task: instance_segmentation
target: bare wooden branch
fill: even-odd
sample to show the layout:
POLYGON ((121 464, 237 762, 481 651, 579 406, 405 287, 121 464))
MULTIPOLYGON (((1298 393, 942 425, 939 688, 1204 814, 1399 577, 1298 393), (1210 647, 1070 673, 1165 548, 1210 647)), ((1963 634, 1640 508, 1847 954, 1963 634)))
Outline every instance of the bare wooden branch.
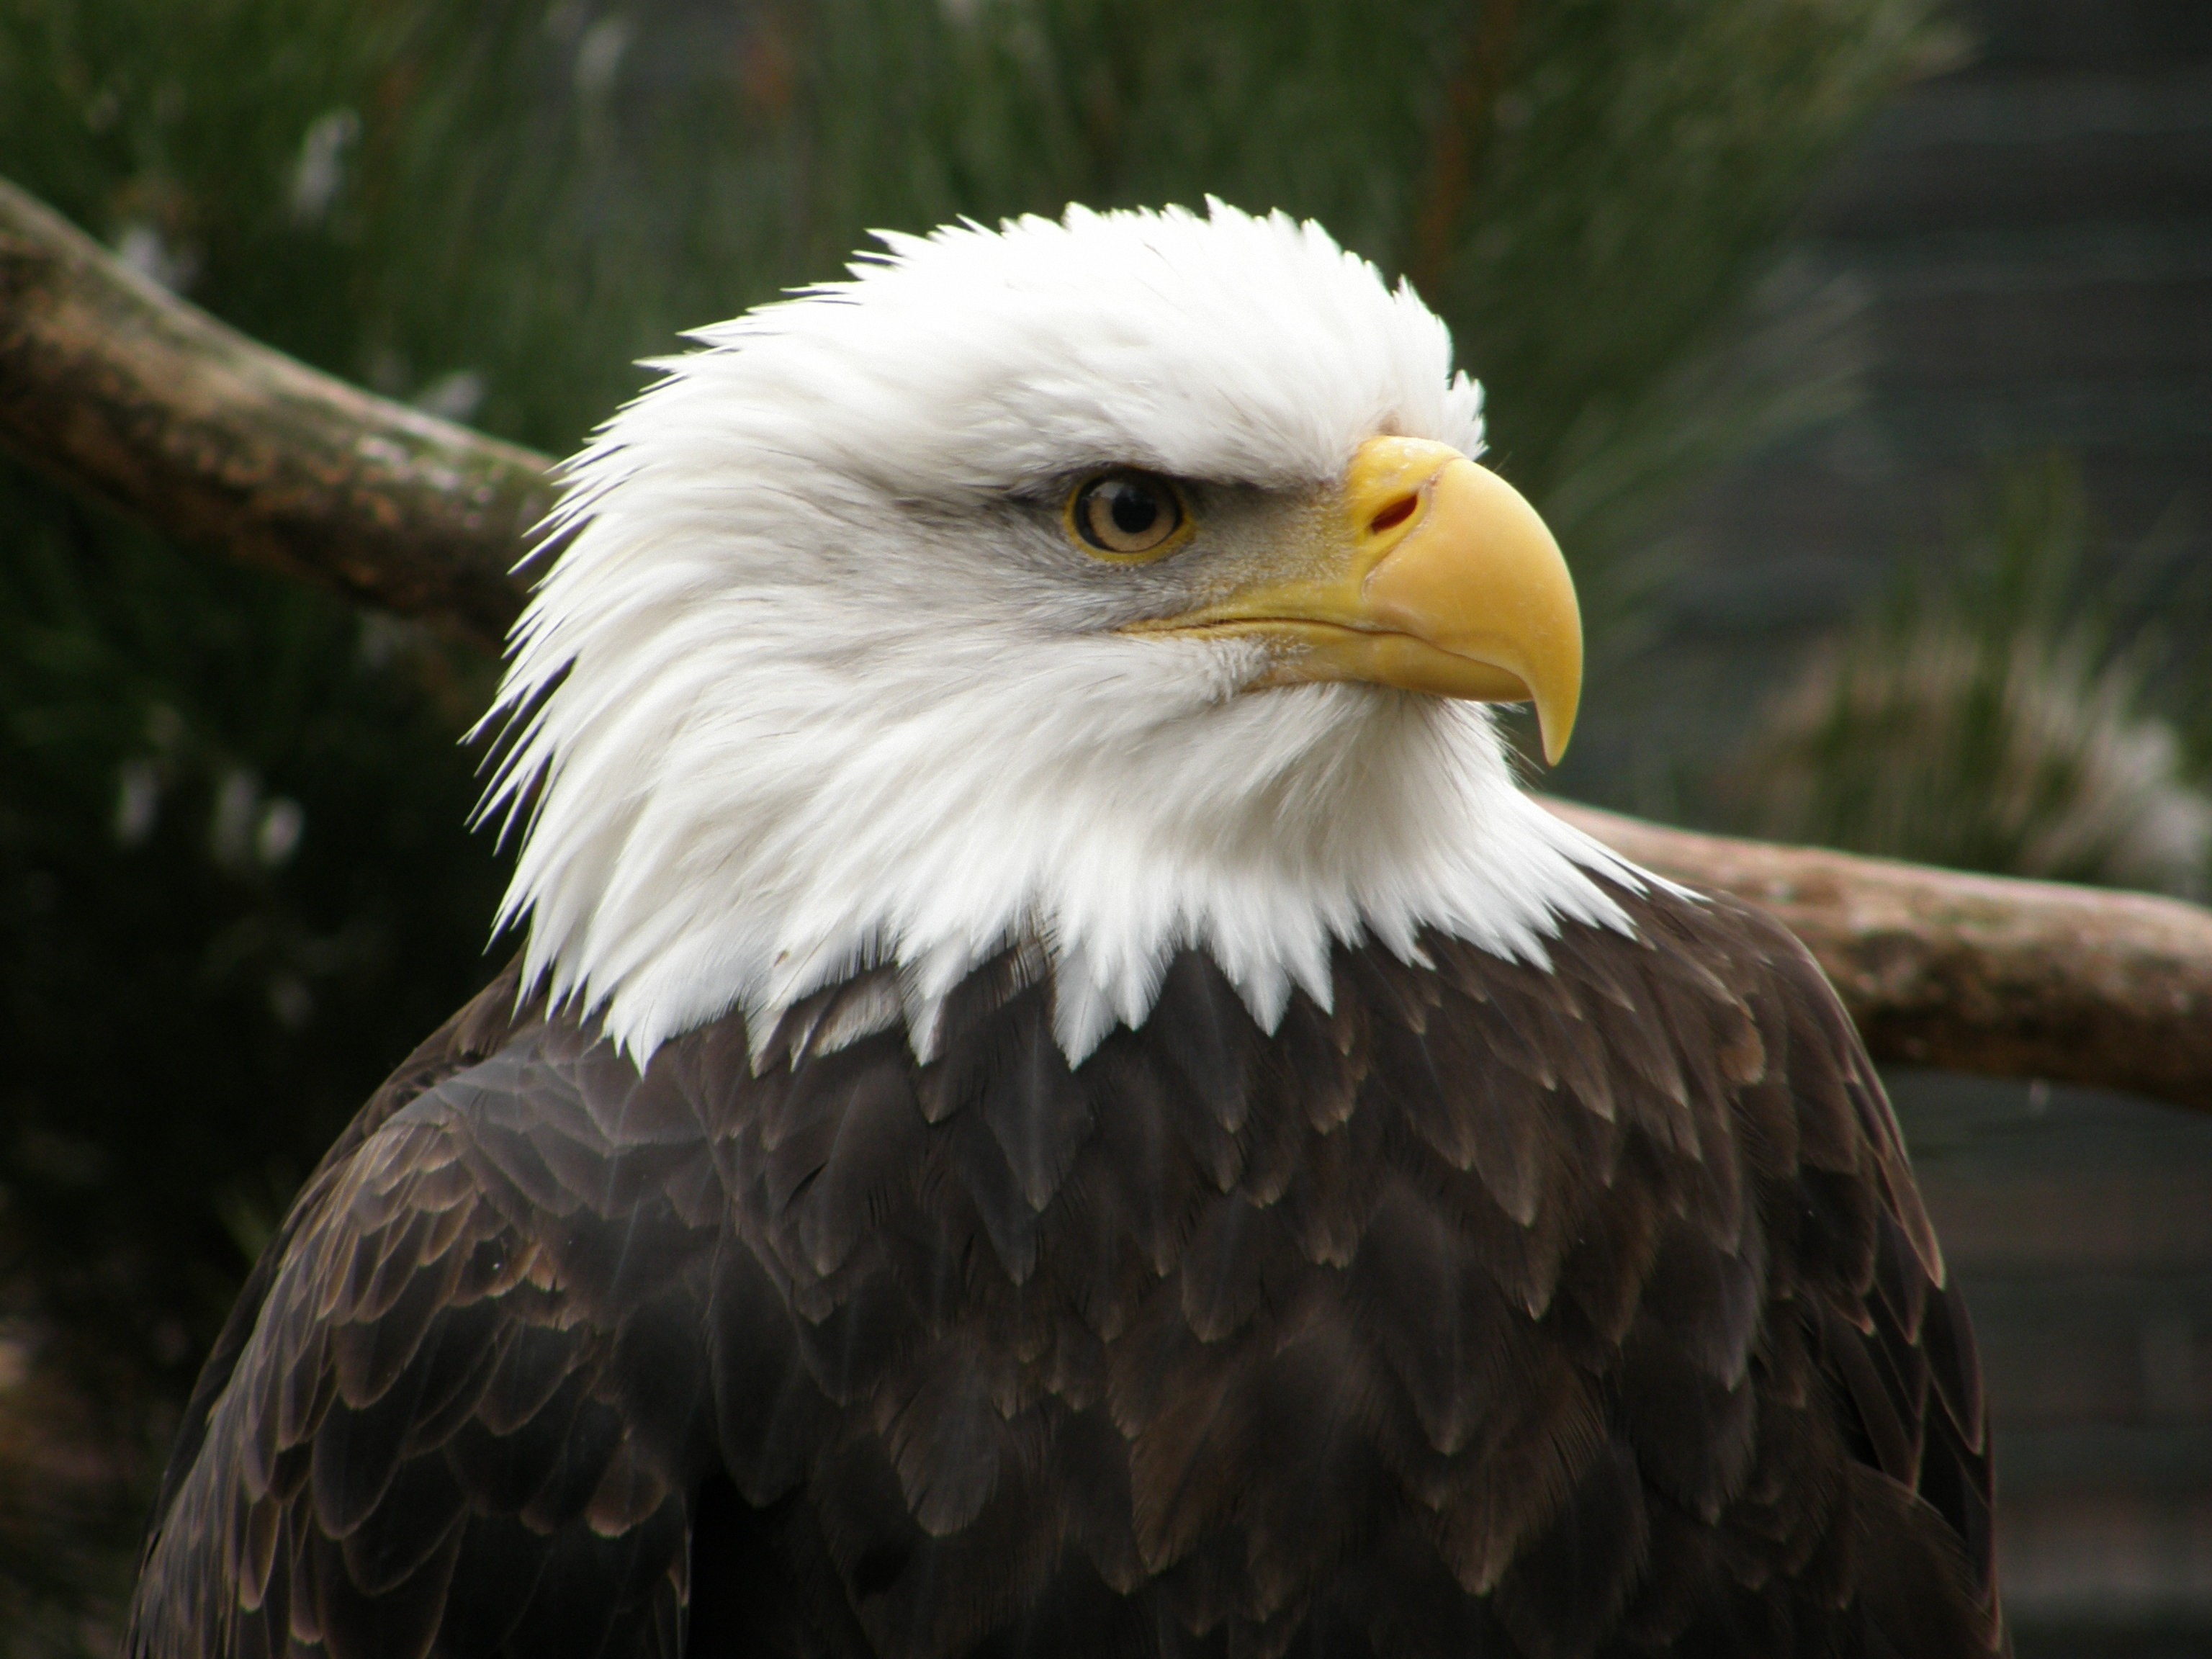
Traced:
MULTIPOLYGON (((508 570, 550 498, 546 459, 371 396, 252 342, 136 276, 33 199, 0 182, 0 440, 66 483, 131 510, 164 532, 337 587, 366 603, 447 624, 494 646, 521 599, 508 570)), ((1772 910, 1800 934, 1835 981, 1877 1059, 2125 1088, 2212 1110, 2212 910, 2143 896, 1972 876, 1846 854, 1698 836, 1558 802, 1553 808, 1648 867, 1693 886, 1729 892, 1772 910)))
POLYGON ((1557 801, 1552 809, 1649 869, 1698 888, 1728 892, 1773 912, 1801 937, 1836 984, 1875 1058, 2000 1076, 2024 1077, 2124 1089, 2203 1109, 2212 1109, 2212 909, 2154 896, 1962 873, 1844 854, 1693 834, 1557 801))
POLYGON ((246 560, 331 586, 356 599, 406 615, 434 618, 495 649, 522 596, 508 573, 525 535, 551 501, 544 458, 378 398, 255 343, 137 276, 33 198, 0 180, 0 441, 51 475, 122 507, 180 540, 220 544, 246 560))

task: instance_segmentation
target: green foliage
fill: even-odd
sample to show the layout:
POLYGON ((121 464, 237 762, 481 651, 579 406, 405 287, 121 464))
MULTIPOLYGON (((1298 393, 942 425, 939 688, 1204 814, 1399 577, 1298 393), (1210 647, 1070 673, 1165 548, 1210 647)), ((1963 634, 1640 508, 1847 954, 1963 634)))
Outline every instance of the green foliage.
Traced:
POLYGON ((2202 889, 2212 833, 2212 800, 2191 781, 2182 743, 2146 692, 2158 655, 2154 636, 2128 637, 2113 614, 2087 594, 2095 544, 2077 465, 2062 454, 2000 467, 1940 555, 1905 564, 1882 602, 1809 668, 1777 707, 1737 777, 1737 795, 1749 827, 1764 835, 1975 870, 2193 893, 2202 889))
POLYGON ((1679 463, 1683 406, 1668 389, 1698 348, 1717 345, 1820 165, 1929 50, 1923 0, 1233 0, 1202 8, 1145 0, 844 0, 722 7, 682 0, 633 4, 206 0, 188 29, 147 27, 148 0, 21 0, 0 39, 0 163, 102 234, 150 228, 198 275, 194 291, 248 330, 343 372, 410 395, 459 370, 483 377, 483 424, 559 449, 635 382, 628 362, 789 284, 833 272, 868 228, 1202 197, 1314 216, 1389 270, 1409 271, 1458 329, 1466 360, 1489 384, 1501 459, 1566 526, 1621 528, 1679 463))
MULTIPOLYGON (((319 365, 541 447, 564 451, 641 380, 632 362, 789 284, 833 274, 869 228, 1218 196, 1316 216, 1437 303, 1490 389, 1496 455, 1559 525, 1601 619, 1636 525, 1680 482, 1802 389, 1794 359, 1747 374, 1727 349, 1748 293, 1816 171, 1925 50, 1927 0, 0 0, 0 169, 227 319, 319 365)), ((130 1516, 171 1409, 258 1238, 353 1103, 489 969, 481 951, 499 878, 491 849, 461 830, 474 781, 452 738, 484 696, 484 675, 407 630, 160 544, 12 471, 0 476, 0 1000, 10 1062, 0 1087, 0 1287, 41 1344, 33 1370, 90 1407, 104 1470, 70 1551, 32 1549, 16 1497, 0 1488, 0 1620, 43 1652, 84 1641, 72 1605, 99 1608, 126 1575, 130 1516)), ((0 1449, 25 1401, 0 1387, 0 1449)))
POLYGON ((0 1493, 0 1540, 64 1497, 125 1547, 143 1501, 139 1482, 252 1251, 325 1144, 377 1077, 475 988, 499 875, 489 848, 461 832, 473 781, 451 734, 480 696, 484 665, 454 662, 418 635, 289 583, 179 557, 143 534, 100 520, 50 489, 10 475, 0 510, 0 1012, 9 1056, 0 1092, 6 1263, 15 1313, 33 1316, 40 1370, 66 1378, 97 1478, 73 1493, 0 1493))

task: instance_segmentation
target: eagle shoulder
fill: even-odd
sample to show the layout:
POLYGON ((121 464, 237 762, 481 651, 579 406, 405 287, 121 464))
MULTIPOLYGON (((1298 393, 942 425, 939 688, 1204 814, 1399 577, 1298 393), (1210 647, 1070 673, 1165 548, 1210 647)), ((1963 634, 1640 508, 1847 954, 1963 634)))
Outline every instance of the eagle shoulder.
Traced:
POLYGON ((480 999, 374 1099, 312 1178, 263 1260, 202 1385, 205 1414, 179 1450, 146 1549, 125 1651, 155 1659, 242 1655, 409 1656, 429 1653, 679 1654, 689 1567, 687 1507, 707 1459, 698 1309, 721 1206, 687 1207, 670 1196, 672 1164, 697 1170, 703 1133, 682 1104, 556 1021, 490 1018, 480 999))
MULTIPOLYGON (((1623 1349, 1620 1399, 1646 1482, 1689 1510, 1719 1517, 1711 1540, 1745 1580, 1776 1569, 1820 1583, 1854 1627, 1905 1654, 1996 1653, 2006 1645, 1995 1584, 1991 1462, 1979 1368, 1966 1310, 1922 1204, 1899 1125, 1869 1054, 1834 990, 1804 945, 1771 916, 1735 901, 1652 890, 1627 899, 1640 948, 1570 929, 1554 965, 1562 980, 1598 985, 1623 963, 1649 988, 1644 1036, 1666 1032, 1681 1078, 1616 1028, 1615 1079, 1635 1074, 1650 1146, 1669 1145, 1691 1185, 1673 1200, 1705 1233, 1705 1256, 1721 1278, 1685 1293, 1679 1267, 1656 1263, 1623 1349), (1712 1394, 1714 1355, 1738 1352, 1749 1360, 1748 1464, 1737 1462, 1726 1431, 1731 1414, 1712 1394), (1747 1346, 1719 1283, 1735 1272, 1757 1283, 1756 1315, 1747 1346), (1699 1482, 1735 1467, 1747 1475, 1729 1498, 1699 1482), (1752 1538, 1790 1540, 1780 1551, 1745 1550, 1752 1538)), ((1655 1534, 1655 1568, 1669 1553, 1655 1534)))

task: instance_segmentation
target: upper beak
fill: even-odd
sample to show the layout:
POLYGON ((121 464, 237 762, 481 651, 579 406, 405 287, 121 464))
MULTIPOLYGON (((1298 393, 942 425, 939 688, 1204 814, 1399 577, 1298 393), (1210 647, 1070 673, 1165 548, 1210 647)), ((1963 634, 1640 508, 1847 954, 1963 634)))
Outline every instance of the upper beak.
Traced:
POLYGON ((1319 533, 1265 576, 1214 603, 1179 616, 1138 624, 1131 632, 1259 637, 1270 646, 1270 665, 1255 686, 1324 680, 1358 680, 1448 696, 1535 703, 1547 761, 1555 765, 1565 750, 1579 702, 1583 650, 1580 620, 1571 579, 1557 543, 1529 503, 1505 481, 1444 444, 1381 436, 1364 442, 1318 521, 1319 533))

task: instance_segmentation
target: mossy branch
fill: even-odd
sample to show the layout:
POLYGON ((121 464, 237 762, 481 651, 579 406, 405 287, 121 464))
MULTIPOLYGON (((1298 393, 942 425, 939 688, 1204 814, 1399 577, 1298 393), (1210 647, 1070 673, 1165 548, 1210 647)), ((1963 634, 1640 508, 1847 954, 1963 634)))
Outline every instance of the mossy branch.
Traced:
POLYGON ((362 603, 439 622, 495 650, 523 596, 508 571, 552 498, 545 458, 376 397, 249 339, 138 276, 35 199, 0 180, 0 441, 52 477, 122 508, 179 541, 220 547, 240 559, 325 584, 362 603))

